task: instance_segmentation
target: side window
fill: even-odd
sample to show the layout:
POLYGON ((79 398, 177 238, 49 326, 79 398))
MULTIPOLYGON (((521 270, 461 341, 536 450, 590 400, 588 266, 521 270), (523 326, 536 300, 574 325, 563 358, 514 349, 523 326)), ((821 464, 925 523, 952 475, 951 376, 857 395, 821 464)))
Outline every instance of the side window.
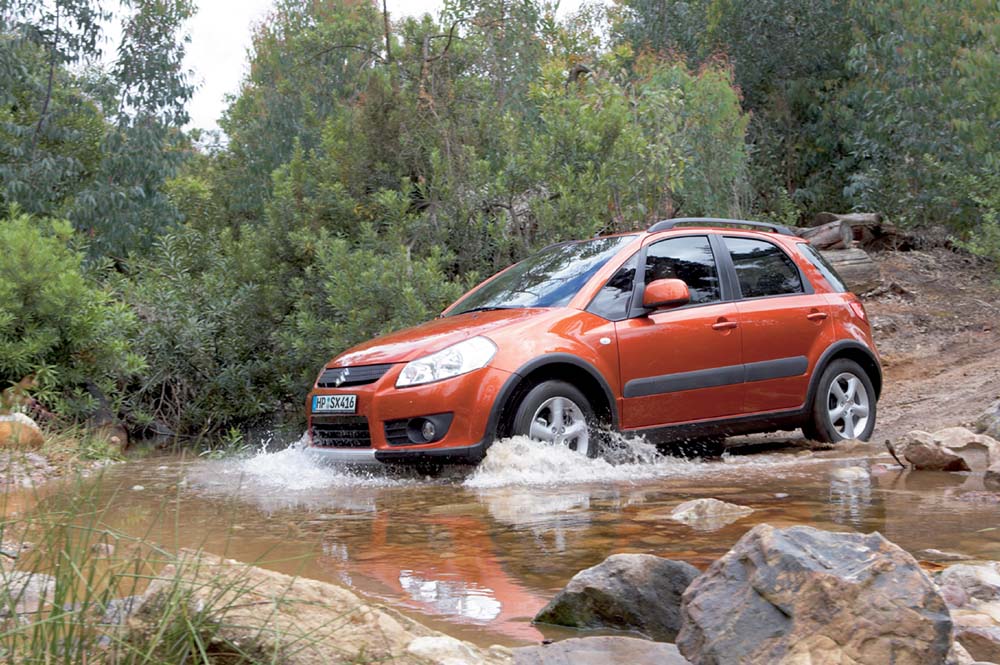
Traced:
POLYGON ((594 298, 587 309, 594 314, 613 321, 621 320, 627 317, 633 287, 636 268, 638 261, 637 254, 633 254, 616 272, 594 298))
POLYGON ((801 252, 825 278, 834 291, 843 293, 849 291, 845 283, 833 267, 817 249, 808 243, 799 243, 797 246, 801 252))
POLYGON ((725 237, 725 242, 732 258, 743 298, 751 298, 805 292, 799 272, 793 261, 779 248, 770 242, 745 238, 725 237))
POLYGON ((713 252, 707 236, 689 236, 660 241, 648 247, 645 269, 645 283, 660 279, 681 279, 687 284, 691 295, 691 303, 696 304, 708 303, 721 300, 720 282, 713 252))

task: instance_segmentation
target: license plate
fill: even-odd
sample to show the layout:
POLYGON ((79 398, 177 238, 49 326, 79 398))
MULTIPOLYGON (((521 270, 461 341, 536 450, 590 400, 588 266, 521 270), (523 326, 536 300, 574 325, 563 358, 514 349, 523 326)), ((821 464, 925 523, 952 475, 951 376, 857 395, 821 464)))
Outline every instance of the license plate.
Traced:
POLYGON ((312 411, 315 413, 355 413, 356 409, 356 400, 357 396, 353 394, 342 394, 338 395, 318 395, 313 397, 312 411))

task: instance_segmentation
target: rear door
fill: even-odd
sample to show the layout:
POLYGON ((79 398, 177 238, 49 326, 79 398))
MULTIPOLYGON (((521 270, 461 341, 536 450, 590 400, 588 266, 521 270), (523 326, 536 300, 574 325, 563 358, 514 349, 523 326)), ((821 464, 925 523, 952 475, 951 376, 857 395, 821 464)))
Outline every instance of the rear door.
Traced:
POLYGON ((778 244, 764 239, 726 235, 724 242, 740 295, 737 305, 741 322, 746 384, 744 412, 753 413, 792 409, 804 405, 813 363, 834 338, 828 304, 822 295, 815 293, 802 271, 778 244))
POLYGON ((707 234, 667 238, 649 243, 642 254, 642 273, 635 297, 641 303, 643 285, 656 279, 677 278, 685 281, 691 293, 691 303, 681 307, 628 318, 615 324, 619 344, 622 390, 621 426, 626 429, 687 422, 740 414, 743 404, 743 381, 741 354, 741 330, 737 308, 724 287, 715 252, 707 234))

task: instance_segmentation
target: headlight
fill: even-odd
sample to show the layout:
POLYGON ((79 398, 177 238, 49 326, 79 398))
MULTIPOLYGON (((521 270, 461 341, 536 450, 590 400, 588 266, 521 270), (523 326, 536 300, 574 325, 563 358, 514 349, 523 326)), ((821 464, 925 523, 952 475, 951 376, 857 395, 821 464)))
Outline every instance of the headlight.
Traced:
POLYGON ((479 336, 462 341, 435 353, 408 363, 403 369, 395 384, 397 388, 423 384, 464 374, 486 366, 496 353, 497 346, 488 338, 479 336))

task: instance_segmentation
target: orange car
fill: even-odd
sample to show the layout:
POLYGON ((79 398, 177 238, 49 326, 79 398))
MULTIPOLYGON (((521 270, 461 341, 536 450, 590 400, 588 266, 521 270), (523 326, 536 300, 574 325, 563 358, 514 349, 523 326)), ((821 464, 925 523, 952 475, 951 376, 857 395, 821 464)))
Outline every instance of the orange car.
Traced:
POLYGON ((556 244, 504 270, 473 289, 430 322, 368 341, 337 356, 322 370, 307 401, 311 449, 331 459, 352 462, 476 463, 497 438, 518 434, 566 446, 590 457, 598 454, 602 428, 643 435, 654 443, 684 442, 701 454, 718 454, 727 435, 801 428, 809 438, 830 442, 871 437, 883 377, 865 309, 816 250, 782 226, 752 222, 702 218, 661 221, 645 231, 556 244))

